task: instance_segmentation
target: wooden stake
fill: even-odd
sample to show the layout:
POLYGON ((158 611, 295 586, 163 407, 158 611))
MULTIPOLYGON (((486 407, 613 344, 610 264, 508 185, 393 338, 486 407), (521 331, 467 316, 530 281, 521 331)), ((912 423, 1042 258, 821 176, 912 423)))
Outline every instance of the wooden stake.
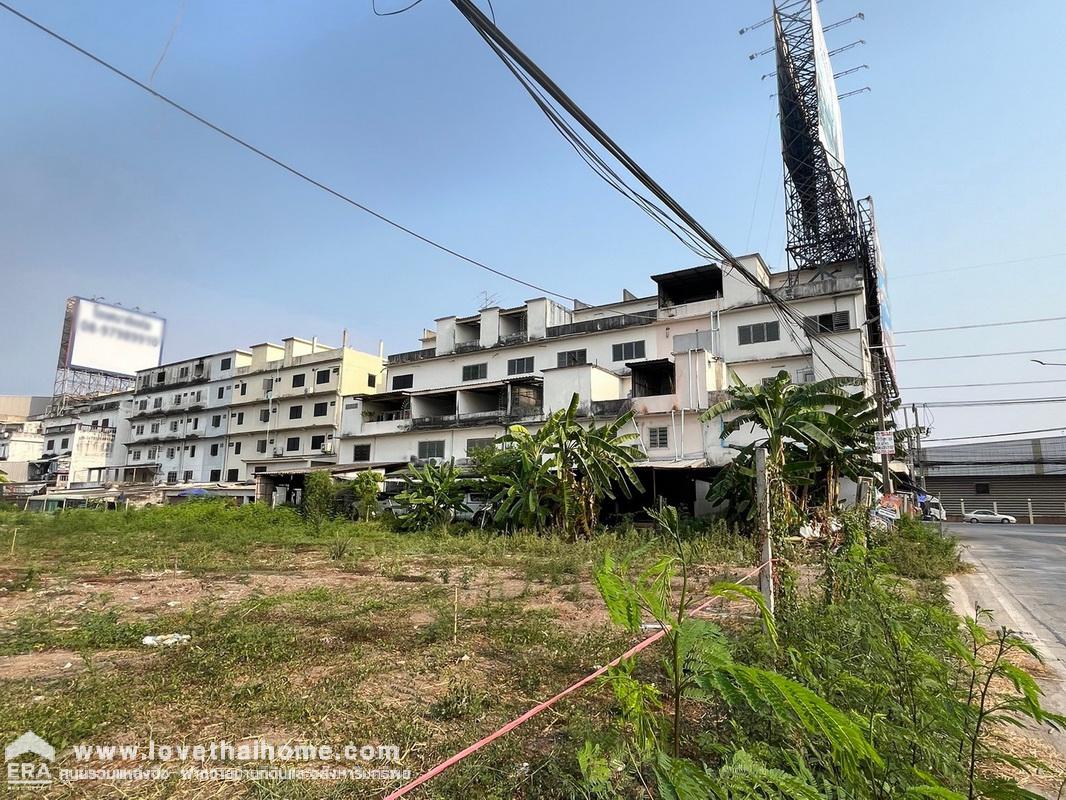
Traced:
POLYGON ((459 589, 457 585, 455 588, 454 603, 453 632, 453 644, 457 644, 458 622, 459 594, 459 589))
POLYGON ((18 529, 16 526, 13 531, 11 542, 10 551, 10 555, 14 556, 15 550, 16 540, 18 529))
POLYGON ((761 542, 761 557, 765 565, 760 573, 760 588, 771 617, 775 613, 772 560, 770 503, 766 448, 759 448, 755 450, 757 518, 758 532, 761 542))

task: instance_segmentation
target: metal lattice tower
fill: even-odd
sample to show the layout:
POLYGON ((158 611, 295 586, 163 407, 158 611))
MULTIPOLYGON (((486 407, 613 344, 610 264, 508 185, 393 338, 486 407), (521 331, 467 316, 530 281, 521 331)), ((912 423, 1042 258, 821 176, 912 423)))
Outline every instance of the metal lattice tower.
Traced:
POLYGON ((135 384, 133 378, 77 368, 69 366, 69 352, 73 321, 73 310, 78 298, 68 298, 67 302, 53 391, 52 403, 49 408, 49 414, 60 415, 70 406, 97 396, 128 390, 135 384))
POLYGON ((845 167, 825 146, 819 134, 819 91, 816 64, 814 23, 812 17, 812 0, 776 0, 773 14, 783 157, 785 168, 785 203, 789 265, 793 269, 817 268, 853 260, 860 255, 856 211, 845 167))

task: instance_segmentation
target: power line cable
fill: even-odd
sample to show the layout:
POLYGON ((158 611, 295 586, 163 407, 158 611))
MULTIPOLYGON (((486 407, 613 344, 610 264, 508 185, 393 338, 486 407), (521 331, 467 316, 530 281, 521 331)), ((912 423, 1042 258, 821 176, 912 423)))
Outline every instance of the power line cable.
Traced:
MULTIPOLYGON (((197 122, 207 127, 251 152, 310 184, 368 214, 396 229, 464 262, 502 278, 552 296, 569 301, 576 301, 574 297, 559 293, 507 273, 450 248, 416 231, 355 200, 342 192, 310 176, 291 165, 253 145, 158 91, 105 60, 0 0, 0 7, 158 99, 197 122)), ((398 11, 380 14, 386 16, 402 12, 398 11)), ((416 0, 406 11, 422 0, 416 0)))
POLYGON ((410 10, 421 3, 423 0, 415 0, 405 7, 395 10, 387 12, 382 12, 377 9, 377 0, 371 0, 372 8, 374 14, 380 17, 385 17, 398 15, 410 10))
POLYGON ((946 356, 940 356, 896 359, 897 363, 902 362, 921 362, 945 360, 965 359, 991 357, 1034 354, 1053 352, 1060 352, 1066 349, 1066 347, 1062 348, 1052 348, 1035 350, 995 352, 991 353, 963 354, 946 356))
POLYGON ((891 275, 891 281, 929 275, 941 274, 1000 266, 1032 262, 1066 256, 1066 252, 1061 252, 1023 258, 981 263, 944 269, 896 274, 891 275))
POLYGON ((996 382, 969 383, 900 387, 900 391, 909 391, 929 389, 962 388, 973 388, 1003 386, 1030 385, 1058 383, 1065 383, 1066 379, 1046 379, 1044 380, 1010 381, 996 382))
POLYGON ((1035 429, 986 434, 979 434, 967 436, 925 438, 922 442, 941 441, 955 441, 975 439, 980 439, 997 438, 1003 436, 1012 436, 1051 432, 1066 431, 1066 425, 1054 428, 1035 429))
POLYGON ((1049 322, 1066 320, 1066 316, 1056 316, 1058 317, 1036 318, 1001 322, 981 323, 953 326, 919 329, 897 330, 893 330, 893 335, 922 333, 974 329, 977 328, 998 327, 1049 322))
POLYGON ((1045 404, 1066 402, 1066 396, 1058 396, 1054 397, 1022 398, 1013 398, 978 400, 941 401, 931 400, 927 401, 923 400, 914 402, 920 405, 933 408, 954 408, 1023 405, 1045 404))

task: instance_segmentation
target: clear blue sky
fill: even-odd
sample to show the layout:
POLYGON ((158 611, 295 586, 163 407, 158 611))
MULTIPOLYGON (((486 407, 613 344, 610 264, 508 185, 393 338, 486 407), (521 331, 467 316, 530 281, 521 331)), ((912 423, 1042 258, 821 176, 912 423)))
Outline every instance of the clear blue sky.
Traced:
MULTIPOLYGON (((534 294, 435 252, 248 154, 5 13, 0 11, 0 78, 2 291, 0 393, 49 393, 66 296, 97 294, 168 318, 167 361, 294 334, 337 342, 344 327, 364 349, 408 350, 436 316, 473 311, 483 290, 514 304, 534 294)), ((294 3, 189 1, 154 84, 159 90, 382 212, 495 266, 592 302, 619 299, 622 287, 650 292, 649 274, 694 263, 693 256, 590 173, 446 0, 428 0, 400 17, 376 18, 367 0, 294 3)), ((908 274, 1064 252, 1066 110, 1061 102, 1066 10, 1057 0, 1004 3, 824 0, 821 11, 827 24, 863 9, 867 20, 829 33, 831 47, 863 37, 869 44, 835 59, 837 70, 866 62, 872 69, 841 80, 842 92, 869 83, 874 92, 842 101, 849 170, 856 196, 874 195, 889 268, 895 324, 899 329, 1061 315, 1064 257, 910 278, 908 274)), ((739 38, 737 29, 768 14, 770 3, 494 0, 499 24, 733 251, 761 250, 776 269, 782 266, 781 164, 767 58, 751 63, 746 54, 769 45, 769 27, 739 38)), ((76 3, 17 0, 18 8, 147 81, 182 6, 181 0, 76 3)), ((901 357, 1066 346, 1066 322, 945 334, 898 336, 901 357)), ((1019 357, 899 365, 902 386, 1017 379, 1066 378, 1066 368, 1040 368, 1019 357)), ((1061 405, 935 412, 937 436, 1066 425, 1061 405)), ((1066 382, 1046 386, 904 392, 907 401, 1066 394, 1066 382)))

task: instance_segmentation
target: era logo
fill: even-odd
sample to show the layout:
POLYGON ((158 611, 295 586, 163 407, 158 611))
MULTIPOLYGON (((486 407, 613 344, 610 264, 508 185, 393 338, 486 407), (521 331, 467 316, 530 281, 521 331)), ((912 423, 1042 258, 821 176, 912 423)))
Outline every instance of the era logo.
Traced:
POLYGON ((49 743, 31 731, 28 731, 5 747, 6 773, 8 785, 38 786, 51 784, 52 780, 47 761, 53 761, 55 757, 55 750, 49 743), (27 754, 36 756, 44 760, 35 762, 15 760, 27 754))

